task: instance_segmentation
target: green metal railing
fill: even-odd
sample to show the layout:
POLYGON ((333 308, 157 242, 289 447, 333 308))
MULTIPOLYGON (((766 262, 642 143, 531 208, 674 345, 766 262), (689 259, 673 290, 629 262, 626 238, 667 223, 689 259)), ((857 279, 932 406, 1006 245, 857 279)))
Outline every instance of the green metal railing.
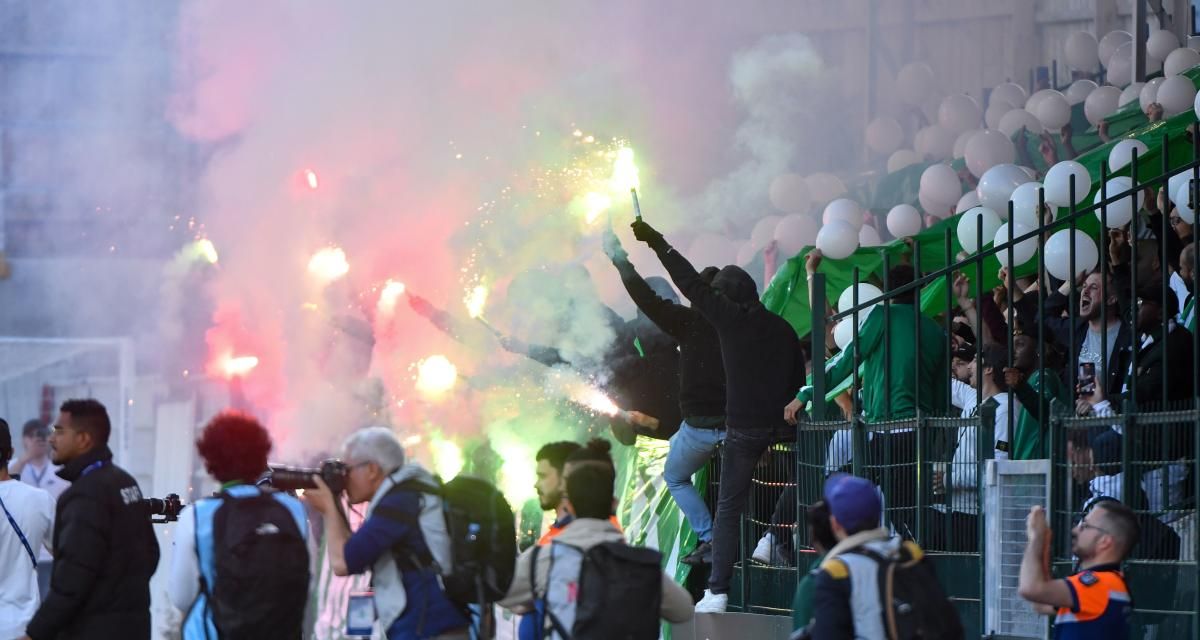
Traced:
MULTIPOLYGON (((1089 206, 1070 205, 1062 216, 1016 237, 1010 224, 1008 241, 986 246, 982 226, 976 229, 979 251, 954 261, 951 231, 946 231, 944 267, 923 271, 919 250, 910 253, 915 279, 907 284, 888 282, 893 260, 883 251, 882 296, 860 301, 856 286, 852 309, 827 316, 825 278, 817 272, 811 281, 812 347, 819 354, 830 323, 852 317, 852 415, 840 422, 802 422, 795 443, 775 448, 774 454, 793 457, 788 479, 775 466, 761 471, 753 492, 795 487, 796 546, 790 568, 756 568, 746 555, 769 525, 768 496, 753 503, 745 521, 740 601, 746 610, 778 612, 787 608, 775 587, 782 571, 793 585, 805 574, 812 556, 804 524, 807 507, 820 498, 823 480, 829 472, 844 469, 878 482, 885 496, 885 518, 899 532, 917 539, 933 559, 949 596, 957 603, 970 635, 984 635, 983 551, 987 543, 987 516, 982 506, 984 466, 992 454, 992 412, 969 418, 950 415, 894 415, 888 393, 885 416, 872 425, 864 421, 859 393, 864 384, 892 386, 891 357, 897 340, 911 341, 919 355, 923 348, 945 349, 945 375, 949 378, 953 323, 953 278, 961 273, 973 276, 977 348, 985 336, 981 286, 985 258, 1005 253, 1011 266, 1015 244, 1034 238, 1038 244, 1036 271, 1029 275, 1037 284, 1034 322, 1017 310, 1015 266, 1009 268, 1004 312, 1007 334, 993 337, 1006 348, 1011 368, 1018 319, 1036 339, 1040 353, 1045 351, 1050 291, 1061 286, 1046 271, 1044 245, 1051 233, 1065 228, 1074 232, 1089 215, 1099 219, 1101 234, 1097 245, 1104 303, 1115 294, 1119 319, 1136 329, 1139 285, 1139 232, 1157 232, 1160 273, 1155 276, 1163 301, 1174 294, 1169 284, 1169 202, 1153 230, 1136 205, 1138 193, 1165 188, 1171 175, 1190 173, 1189 201, 1200 205, 1200 136, 1191 136, 1191 161, 1173 163, 1169 157, 1169 140, 1163 135, 1161 167, 1148 167, 1134 159, 1126 170, 1134 186, 1118 193, 1108 193, 1109 171, 1105 162, 1100 169, 1097 203, 1089 206), (947 310, 939 321, 945 345, 922 345, 919 328, 910 336, 891 335, 893 306, 898 295, 916 295, 938 281, 945 282, 947 310), (974 531, 969 517, 956 518, 954 512, 972 511, 934 481, 955 472, 954 449, 972 428, 976 433, 974 531), (1128 287, 1117 291, 1107 243, 1109 207, 1128 198, 1136 204, 1128 256, 1128 287), (867 355, 859 350, 859 317, 877 304, 883 314, 883 380, 860 381, 858 370, 867 355)), ((1139 331, 1132 331, 1128 368, 1134 374, 1125 394, 1109 396, 1116 410, 1108 416, 1079 417, 1072 406, 1041 401, 1029 409, 1045 433, 1051 467, 1053 566, 1059 576, 1071 571, 1070 531, 1094 486, 1104 486, 1134 508, 1151 536, 1126 564, 1135 600, 1135 624, 1140 628, 1155 628, 1159 637, 1200 638, 1200 579, 1196 500, 1200 493, 1200 404, 1200 375, 1195 374, 1200 334, 1192 335, 1191 396, 1170 398, 1167 381, 1188 371, 1170 371, 1166 356, 1160 362, 1161 389, 1148 389, 1139 397, 1137 380, 1148 371, 1139 367, 1145 352, 1139 331), (1119 459, 1099 461, 1089 436, 1107 430, 1117 431, 1119 459)), ((1080 285, 1061 284, 1066 301, 1065 343, 1068 363, 1062 377, 1068 392, 1078 384, 1077 355, 1085 336, 1078 334, 1080 285)), ((1100 325, 1098 385, 1125 378, 1109 353, 1110 318, 1100 325)), ((812 416, 826 416, 826 391, 831 381, 814 374, 812 416)), ((1041 379, 1060 374, 1040 358, 1036 368, 1041 379)), ((1163 341, 1174 324, 1164 309, 1159 336, 1163 341)), ((1069 254, 1070 273, 1080 273, 1074 242, 1069 254)), ((1200 290, 1200 270, 1193 269, 1192 291, 1200 290)), ((976 349, 975 367, 983 372, 982 349, 976 349)), ((913 380, 923 380, 918 357, 913 380)), ((1009 416, 1014 416, 1014 394, 1009 393, 1009 416)), ((1075 203, 1075 185, 1072 179, 1069 198, 1075 203)), ((982 389, 976 386, 976 403, 982 400, 982 389)), ((929 393, 918 381, 916 394, 929 393)))

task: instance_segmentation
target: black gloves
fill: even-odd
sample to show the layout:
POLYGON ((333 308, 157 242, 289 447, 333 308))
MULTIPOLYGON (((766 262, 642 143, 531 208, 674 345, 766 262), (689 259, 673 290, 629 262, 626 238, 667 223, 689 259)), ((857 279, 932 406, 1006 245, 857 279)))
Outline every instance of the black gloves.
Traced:
POLYGON ((656 252, 670 248, 669 244, 661 234, 647 223, 642 220, 636 220, 631 225, 635 238, 645 243, 656 252))

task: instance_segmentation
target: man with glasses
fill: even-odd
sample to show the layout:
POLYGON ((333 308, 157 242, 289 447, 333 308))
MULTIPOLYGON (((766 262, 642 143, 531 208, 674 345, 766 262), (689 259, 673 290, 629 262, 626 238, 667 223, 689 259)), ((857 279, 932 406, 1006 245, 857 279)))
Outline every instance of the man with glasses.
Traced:
POLYGON ((437 479, 418 464, 406 461, 405 450, 393 432, 386 427, 371 427, 355 432, 346 440, 342 458, 347 466, 345 489, 350 504, 368 503, 366 521, 352 534, 344 517, 334 505, 337 499, 319 475, 313 477, 319 488, 305 492, 305 500, 323 514, 329 557, 335 576, 372 572, 373 597, 379 625, 389 640, 407 639, 464 640, 469 637, 467 615, 445 594, 437 567, 451 567, 451 548, 439 497, 412 489, 412 483, 437 487, 437 479))
POLYGON ((1114 500, 1107 500, 1096 504, 1071 531, 1072 552, 1079 560, 1079 571, 1066 579, 1051 579, 1048 565, 1050 532, 1043 506, 1033 506, 1027 518, 1027 544, 1021 565, 1018 590, 1021 597, 1032 603, 1040 613, 1055 613, 1055 638, 1100 638, 1129 639, 1132 604, 1130 593, 1120 566, 1139 540, 1139 529, 1134 513, 1126 506, 1114 500))

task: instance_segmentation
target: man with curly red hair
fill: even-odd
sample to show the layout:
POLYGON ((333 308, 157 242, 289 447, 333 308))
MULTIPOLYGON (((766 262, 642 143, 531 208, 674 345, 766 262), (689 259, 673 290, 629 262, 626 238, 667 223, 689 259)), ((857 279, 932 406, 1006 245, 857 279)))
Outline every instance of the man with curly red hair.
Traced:
POLYGON ((257 478, 265 471, 272 444, 267 430, 252 416, 228 410, 211 419, 195 444, 209 474, 220 484, 220 491, 211 498, 201 500, 181 514, 176 531, 168 588, 172 603, 186 614, 183 630, 183 639, 215 637, 243 630, 273 629, 271 635, 259 637, 300 638, 309 580, 308 529, 303 505, 294 496, 254 486, 257 478))

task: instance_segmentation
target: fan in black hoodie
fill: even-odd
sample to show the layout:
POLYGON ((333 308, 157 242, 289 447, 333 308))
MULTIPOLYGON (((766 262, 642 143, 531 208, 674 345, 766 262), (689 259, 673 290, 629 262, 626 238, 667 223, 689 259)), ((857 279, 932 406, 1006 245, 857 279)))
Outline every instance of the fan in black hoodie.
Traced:
POLYGON ((796 333, 784 319, 766 309, 760 302, 753 279, 738 266, 727 266, 720 270, 710 285, 704 282, 693 266, 647 223, 638 219, 632 226, 635 236, 655 251, 676 286, 692 305, 717 330, 726 378, 726 403, 727 435, 722 453, 722 477, 719 487, 718 509, 714 527, 713 566, 709 589, 697 607, 697 612, 720 612, 725 610, 734 560, 739 538, 739 519, 745 509, 754 468, 764 451, 774 442, 795 438, 784 419, 784 409, 806 379, 804 359, 796 333))
MULTIPOLYGON (((604 238, 604 248, 620 275, 625 288, 641 313, 679 343, 679 404, 682 417, 677 434, 671 440, 663 474, 667 487, 697 536, 699 546, 681 560, 687 564, 711 563, 712 516, 707 505, 692 483, 692 476, 709 461, 725 434, 725 377, 719 340, 715 328, 696 310, 680 304, 669 284, 661 278, 643 278, 631 263, 615 234, 609 229, 604 238)), ((701 280, 710 284, 718 269, 709 266, 701 274, 701 280)))

